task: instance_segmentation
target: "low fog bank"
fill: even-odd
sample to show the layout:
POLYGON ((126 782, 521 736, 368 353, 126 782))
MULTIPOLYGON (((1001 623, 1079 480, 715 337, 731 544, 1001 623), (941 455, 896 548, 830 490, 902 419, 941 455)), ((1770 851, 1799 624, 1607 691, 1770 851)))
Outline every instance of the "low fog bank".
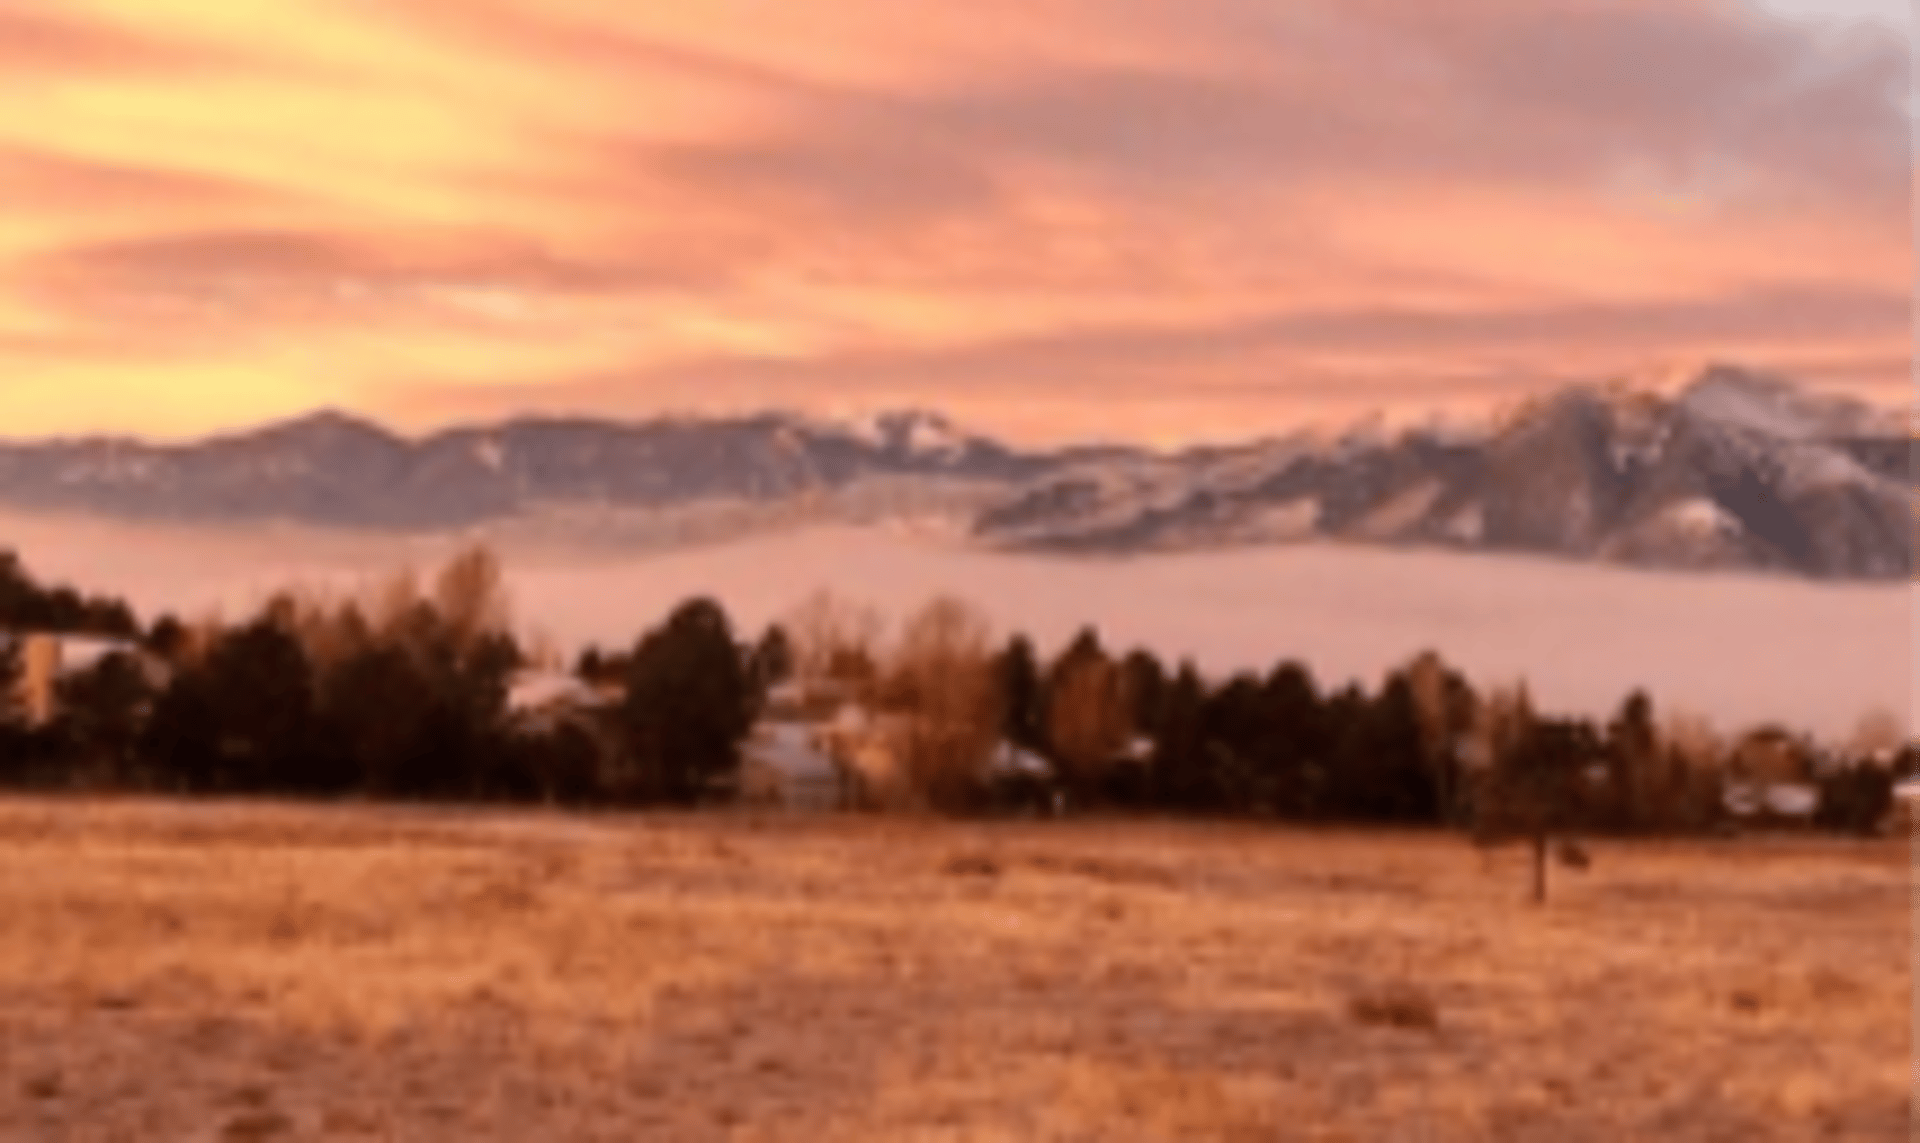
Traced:
MULTIPOLYGON (((1109 647, 1149 646, 1169 660, 1188 655, 1208 673, 1267 667, 1284 654, 1306 662, 1325 686, 1356 677, 1374 684, 1382 671, 1431 646, 1483 684, 1526 677, 1542 708, 1605 714, 1633 687, 1644 686, 1662 706, 1686 707, 1731 728, 1769 719, 1839 737, 1873 706, 1910 716, 1918 704, 1908 585, 1829 585, 1758 576, 1656 574, 1535 559, 1310 545, 1116 559, 1070 559, 988 553, 872 529, 828 526, 673 552, 629 553, 550 539, 498 541, 523 633, 547 639, 567 657, 586 644, 623 645, 689 595, 719 598, 743 630, 755 631, 821 586, 899 617, 936 592, 955 592, 981 605, 1003 630, 1026 630, 1049 652, 1085 623, 1096 624, 1109 647)), ((243 530, 139 525, 13 514, 0 516, 0 545, 17 548, 37 575, 124 596, 147 618, 163 609, 194 617, 216 609, 238 618, 281 586, 349 590, 408 565, 427 570, 464 538, 396 538, 283 527, 243 530)))

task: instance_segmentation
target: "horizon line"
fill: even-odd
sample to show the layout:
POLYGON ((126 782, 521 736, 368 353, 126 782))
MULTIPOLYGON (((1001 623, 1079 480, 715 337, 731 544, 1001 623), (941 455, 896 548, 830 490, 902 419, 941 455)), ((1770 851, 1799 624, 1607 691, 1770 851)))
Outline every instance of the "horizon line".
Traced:
MULTIPOLYGON (((649 414, 599 413, 582 410, 527 410, 500 417, 452 420, 422 432, 406 432, 373 414, 326 402, 296 413, 185 435, 150 435, 124 432, 68 433, 31 437, 0 436, 0 446, 130 444, 156 448, 185 448, 254 437, 319 421, 336 420, 367 428, 406 445, 417 445, 450 435, 500 430, 524 423, 579 423, 635 429, 676 422, 707 424, 777 419, 857 432, 862 423, 890 417, 929 417, 944 423, 963 439, 1006 445, 1005 438, 961 423, 943 409, 922 404, 867 404, 837 412, 810 411, 798 406, 762 405, 731 408, 666 407, 649 414)), ((1152 445, 1139 439, 1075 437, 1033 451, 1121 448, 1141 450, 1163 455, 1312 436, 1338 440, 1375 427, 1408 431, 1432 427, 1492 430, 1516 413, 1564 393, 1586 390, 1672 396, 1716 371, 1731 370, 1755 379, 1782 381, 1804 392, 1857 401, 1869 408, 1907 415, 1910 435, 1920 428, 1915 400, 1883 404, 1812 387, 1796 376, 1718 358, 1704 358, 1690 364, 1602 375, 1518 397, 1476 414, 1450 413, 1435 406, 1393 417, 1390 402, 1336 426, 1304 419, 1263 432, 1192 440, 1172 447, 1152 445)))

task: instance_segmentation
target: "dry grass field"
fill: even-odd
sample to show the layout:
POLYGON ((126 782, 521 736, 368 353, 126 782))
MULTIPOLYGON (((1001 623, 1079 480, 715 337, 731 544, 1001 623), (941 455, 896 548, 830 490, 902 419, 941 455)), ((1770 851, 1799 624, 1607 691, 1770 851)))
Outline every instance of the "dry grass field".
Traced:
POLYGON ((1594 845, 1595 869, 1559 877, 1548 908, 1528 905, 1522 852, 1483 858, 1458 837, 1129 822, 967 824, 850 818, 612 815, 20 799, 0 802, 0 1140, 1337 1140, 1892 1140, 1906 1137, 1909 1096, 1907 847, 1901 842, 1775 841, 1594 845))

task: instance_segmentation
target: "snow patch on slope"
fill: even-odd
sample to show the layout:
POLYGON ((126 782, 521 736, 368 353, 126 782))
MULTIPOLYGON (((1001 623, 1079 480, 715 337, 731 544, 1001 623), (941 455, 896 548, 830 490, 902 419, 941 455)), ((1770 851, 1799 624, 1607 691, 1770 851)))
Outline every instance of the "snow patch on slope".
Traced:
POLYGON ((1743 529, 1739 520, 1714 501, 1699 496, 1677 502, 1666 509, 1661 515, 1665 521, 1690 533, 1702 535, 1736 535, 1743 529))
POLYGON ((1304 433, 1234 450, 1206 465, 1189 479, 1191 484, 1202 484, 1219 492, 1235 492, 1249 489, 1283 472, 1293 464, 1321 453, 1325 446, 1315 435, 1304 433))
POLYGON ((482 467, 494 472, 502 472, 504 465, 504 451, 499 441, 492 437, 482 437, 475 441, 473 448, 474 457, 482 467))
POLYGON ((1852 436, 1899 436, 1899 426, 1894 418, 1861 402, 1841 397, 1827 397, 1803 392, 1790 381, 1726 368, 1709 369, 1680 395, 1680 402, 1697 414, 1709 420, 1781 440, 1799 441, 1852 436))
POLYGON ((1426 515, 1444 490, 1438 481, 1428 479, 1389 498, 1349 527, 1348 533, 1355 538, 1379 540, 1391 539, 1407 531, 1426 515))
POLYGON ((1878 488, 1884 484, 1883 480, 1837 449, 1814 446, 1797 446, 1784 449, 1781 454, 1783 490, 1792 497, 1823 488, 1842 487, 1878 488))
POLYGON ((1485 512, 1483 504, 1473 503, 1460 510, 1442 524, 1442 533, 1449 538, 1462 543, 1479 543, 1485 536, 1485 512))
POLYGON ((1322 507, 1317 497, 1305 497, 1262 507, 1251 514, 1244 523, 1243 538, 1254 541, 1281 541, 1305 539, 1316 534, 1321 521, 1322 507))
POLYGON ((925 414, 913 414, 906 419, 902 435, 906 451, 913 455, 950 456, 962 450, 965 442, 955 428, 943 418, 925 414))

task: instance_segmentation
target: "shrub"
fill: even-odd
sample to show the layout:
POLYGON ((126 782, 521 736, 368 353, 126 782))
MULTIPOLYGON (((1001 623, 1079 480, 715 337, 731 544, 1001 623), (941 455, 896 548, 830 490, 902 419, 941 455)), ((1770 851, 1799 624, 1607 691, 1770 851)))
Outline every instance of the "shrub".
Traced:
POLYGON ((1357 995, 1349 1001, 1348 1010, 1350 1017, 1360 1024, 1414 1030, 1437 1031, 1439 1024, 1438 1007, 1429 995, 1410 986, 1399 985, 1386 987, 1357 995))

